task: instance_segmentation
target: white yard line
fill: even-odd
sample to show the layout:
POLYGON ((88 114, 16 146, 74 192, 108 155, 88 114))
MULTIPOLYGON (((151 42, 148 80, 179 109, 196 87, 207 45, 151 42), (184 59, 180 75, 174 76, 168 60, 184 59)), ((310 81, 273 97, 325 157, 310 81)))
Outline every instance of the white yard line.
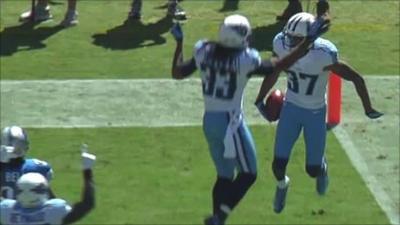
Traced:
MULTIPOLYGON (((14 84, 35 83, 41 83, 45 84, 52 83, 86 83, 99 82, 103 83, 112 82, 125 82, 129 81, 140 82, 156 82, 163 83, 186 82, 191 82, 196 81, 200 82, 199 78, 191 77, 184 80, 180 80, 178 81, 173 79, 167 78, 149 78, 127 79, 71 79, 65 80, 57 79, 35 80, 0 80, 0 83, 5 85, 8 84, 14 84)), ((368 79, 382 79, 399 80, 399 75, 364 75, 368 79)), ((253 78, 250 80, 256 80, 260 81, 263 79, 258 77, 257 78, 253 78)), ((286 79, 283 77, 278 78, 281 80, 286 79)))
POLYGON ((53 129, 60 128, 65 129, 80 128, 84 129, 85 128, 119 128, 140 127, 153 128, 174 127, 182 127, 201 126, 202 124, 200 120, 197 124, 197 122, 181 123, 159 123, 159 122, 155 124, 141 124, 123 123, 97 124, 99 123, 93 124, 80 124, 76 125, 70 124, 45 124, 43 125, 41 124, 29 126, 22 126, 25 128, 31 128, 36 129, 34 128, 47 129, 53 129))
MULTIPOLYGON (((384 191, 379 182, 372 174, 369 169, 366 161, 359 150, 354 144, 346 131, 343 127, 339 125, 333 129, 333 131, 340 143, 342 147, 345 151, 350 159, 353 165, 359 173, 370 190, 375 198, 377 202, 386 214, 392 224, 400 224, 400 218, 399 211, 391 206, 393 203, 393 198, 390 198, 388 194, 384 191)), ((389 179, 391 178, 387 177, 389 179)))

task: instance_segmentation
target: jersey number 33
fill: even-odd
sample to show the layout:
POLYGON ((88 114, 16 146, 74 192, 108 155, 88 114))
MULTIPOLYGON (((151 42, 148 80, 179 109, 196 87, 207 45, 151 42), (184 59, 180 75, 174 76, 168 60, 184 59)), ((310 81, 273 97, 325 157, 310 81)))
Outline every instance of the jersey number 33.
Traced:
POLYGON ((231 71, 218 71, 212 68, 206 67, 208 68, 204 68, 205 75, 202 80, 202 84, 203 94, 210 97, 222 99, 232 99, 236 90, 236 83, 237 77, 235 72, 231 71))

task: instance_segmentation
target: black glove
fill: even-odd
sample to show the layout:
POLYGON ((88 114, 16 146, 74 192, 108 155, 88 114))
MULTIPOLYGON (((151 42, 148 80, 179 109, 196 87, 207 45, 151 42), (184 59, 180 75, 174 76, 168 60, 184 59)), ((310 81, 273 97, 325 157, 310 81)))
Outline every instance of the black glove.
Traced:
POLYGON ((170 31, 173 36, 177 42, 179 42, 183 40, 183 32, 181 28, 181 25, 178 23, 174 23, 174 24, 171 29, 171 31, 170 31))
POLYGON ((318 17, 311 26, 307 39, 308 39, 313 42, 315 40, 320 36, 329 30, 330 23, 330 19, 326 17, 318 17))
POLYGON ((260 102, 256 102, 255 104, 257 108, 260 113, 266 120, 271 122, 268 118, 266 111, 266 105, 262 102, 264 101, 258 101, 260 102))

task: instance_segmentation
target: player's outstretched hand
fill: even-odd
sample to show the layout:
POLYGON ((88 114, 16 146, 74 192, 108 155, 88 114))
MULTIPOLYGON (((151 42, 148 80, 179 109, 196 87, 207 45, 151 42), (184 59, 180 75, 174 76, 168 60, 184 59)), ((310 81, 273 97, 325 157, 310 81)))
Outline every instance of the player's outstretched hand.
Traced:
POLYGON ((183 40, 183 35, 184 37, 183 32, 181 26, 179 23, 174 23, 172 27, 170 33, 171 31, 171 33, 174 37, 177 42, 182 42, 183 40))
POLYGON ((376 119, 384 115, 384 114, 373 109, 371 111, 367 112, 366 113, 367 116, 371 119, 376 119))
POLYGON ((92 168, 95 162, 96 158, 96 156, 92 154, 88 153, 88 146, 86 144, 82 144, 81 147, 81 148, 82 166, 83 170, 87 170, 92 168))
POLYGON ((263 117, 265 120, 266 118, 266 120, 271 122, 268 118, 266 111, 266 106, 263 101, 258 101, 260 102, 256 102, 255 104, 258 110, 263 117))
POLYGON ((323 34, 327 32, 329 30, 330 24, 330 18, 327 16, 320 16, 322 17, 317 17, 315 21, 311 26, 308 37, 311 41, 313 41, 323 34))

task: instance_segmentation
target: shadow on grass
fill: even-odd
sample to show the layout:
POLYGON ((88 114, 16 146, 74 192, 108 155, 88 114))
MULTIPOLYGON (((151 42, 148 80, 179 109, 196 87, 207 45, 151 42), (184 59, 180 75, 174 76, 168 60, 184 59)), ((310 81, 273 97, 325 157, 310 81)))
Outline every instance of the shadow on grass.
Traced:
MULTIPOLYGON (((162 5, 154 7, 154 9, 168 9, 169 1, 170 0, 165 0, 166 2, 162 5)), ((178 4, 183 1, 184 0, 178 0, 178 4)))
POLYGON ((286 23, 282 22, 279 21, 273 24, 270 24, 266 26, 257 27, 252 30, 252 35, 250 45, 260 51, 272 51, 272 43, 275 36, 280 32, 281 32, 285 24, 286 23))
POLYGON ((49 5, 54 5, 52 6, 57 5, 65 5, 65 3, 63 2, 51 0, 49 0, 49 5))
POLYGON ((63 29, 63 27, 58 25, 51 27, 40 27, 35 30, 35 26, 39 23, 26 22, 19 25, 10 27, 6 27, 0 34, 0 56, 10 56, 19 51, 25 51, 45 48, 46 44, 43 43, 46 39, 55 34, 63 29))
POLYGON ((221 12, 235 11, 239 9, 238 4, 239 4, 239 0, 224 0, 224 2, 222 8, 218 11, 221 12))
POLYGON ((93 40, 93 44, 107 49, 116 50, 125 50, 150 46, 159 45, 166 43, 166 39, 161 35, 169 31, 173 23, 171 17, 167 16, 154 23, 144 24, 140 21, 125 21, 123 24, 106 31, 105 33, 96 34, 92 35, 93 40))

